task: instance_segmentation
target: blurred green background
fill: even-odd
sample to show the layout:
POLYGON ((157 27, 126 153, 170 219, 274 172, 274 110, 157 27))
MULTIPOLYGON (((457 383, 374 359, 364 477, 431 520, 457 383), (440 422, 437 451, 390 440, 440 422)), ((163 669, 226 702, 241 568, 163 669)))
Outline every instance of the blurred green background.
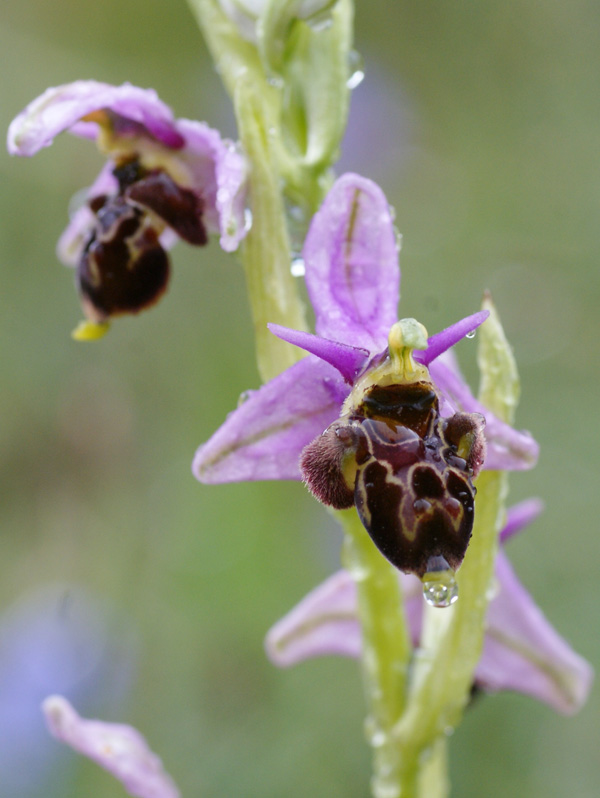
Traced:
MULTIPOLYGON (((186 796, 358 797, 368 795, 369 755, 362 733, 363 701, 356 663, 334 659, 309 662, 285 673, 268 664, 261 640, 270 625, 339 564, 340 534, 300 484, 198 485, 189 473, 192 455, 234 406, 241 391, 258 385, 241 270, 214 242, 202 251, 176 247, 172 285, 163 303, 137 319, 123 319, 99 344, 75 344, 68 335, 81 316, 70 273, 53 253, 72 195, 93 180, 102 161, 91 144, 66 136, 30 161, 0 157, 2 379, 0 383, 1 553, 0 608, 0 743, 16 746, 11 765, 0 757, 0 795, 4 798, 103 798, 125 794, 111 776, 47 739, 36 705, 56 669, 66 678, 56 643, 36 631, 37 616, 61 606, 71 621, 81 589, 98 613, 103 637, 71 689, 82 712, 134 724, 143 731, 186 796)), ((432 332, 477 309, 484 288, 491 288, 519 360, 523 390, 517 425, 532 430, 543 448, 538 468, 511 478, 512 500, 538 494, 547 502, 545 515, 509 549, 518 574, 562 634, 593 663, 599 662, 598 607, 598 325, 600 229, 600 6, 583 0, 468 3, 370 0, 357 7, 356 46, 364 58, 366 79, 355 91, 342 165, 381 182, 403 234, 402 316, 418 316, 432 332)), ((179 116, 201 118, 235 137, 231 111, 185 2, 149 0, 3 0, 0 17, 2 127, 45 87, 85 77, 154 87, 179 116)), ((567 720, 522 695, 501 694, 477 702, 451 740, 453 794, 464 798, 598 796, 600 780, 598 695, 595 691, 581 714, 567 720)), ((466 372, 473 378, 476 339, 459 345, 466 372)), ((79 631, 96 628, 86 615, 79 631)))

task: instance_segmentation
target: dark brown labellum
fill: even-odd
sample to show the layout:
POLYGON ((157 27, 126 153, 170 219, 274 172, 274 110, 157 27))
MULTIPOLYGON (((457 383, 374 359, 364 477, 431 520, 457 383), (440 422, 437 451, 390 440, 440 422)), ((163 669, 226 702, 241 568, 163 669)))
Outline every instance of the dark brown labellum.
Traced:
POLYGON ((203 245, 207 243, 207 237, 205 228, 202 222, 202 202, 192 191, 179 187, 165 172, 153 172, 142 178, 126 189, 125 194, 126 199, 155 213, 184 240, 193 245, 203 245))
POLYGON ((168 257, 159 242, 157 232, 145 223, 144 214, 126 203, 121 197, 106 202, 97 215, 97 228, 81 256, 77 270, 78 285, 86 311, 91 318, 100 321, 119 314, 139 312, 155 302, 166 289, 170 272, 168 257))
POLYGON ((353 502, 365 527, 379 550, 399 569, 423 577, 436 561, 456 570, 462 562, 472 533, 475 491, 471 479, 481 465, 484 455, 483 418, 475 414, 457 414, 449 419, 440 418, 437 394, 431 383, 423 381, 405 385, 373 386, 365 394, 359 406, 328 428, 323 435, 304 450, 301 460, 302 473, 309 489, 323 502, 338 508, 347 507, 353 502))
POLYGON ((165 225, 174 230, 181 238, 194 245, 203 245, 208 241, 202 218, 202 200, 189 190, 181 187, 166 173, 159 170, 147 171, 136 158, 118 164, 113 171, 119 187, 117 196, 99 195, 90 201, 89 206, 96 218, 96 223, 80 259, 77 270, 77 281, 86 314, 94 321, 104 321, 112 316, 129 313, 136 313, 154 304, 166 289, 170 273, 169 259, 159 240, 165 225))

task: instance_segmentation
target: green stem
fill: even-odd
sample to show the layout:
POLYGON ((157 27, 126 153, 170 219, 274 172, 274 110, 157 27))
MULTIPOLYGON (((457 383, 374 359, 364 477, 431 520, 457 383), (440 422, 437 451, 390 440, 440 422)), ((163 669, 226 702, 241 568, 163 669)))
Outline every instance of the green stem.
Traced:
MULTIPOLYGON (((404 785, 414 785, 426 756, 434 754, 444 735, 458 724, 469 697, 475 669, 483 648, 486 614, 493 577, 499 531, 504 521, 504 510, 508 484, 507 472, 485 471, 478 478, 474 528, 472 539, 457 577, 459 596, 457 604, 445 609, 427 608, 423 623, 422 648, 414 663, 412 684, 404 714, 392 733, 400 749, 404 772, 402 777, 404 785)), ((481 375, 480 400, 502 420, 512 423, 519 393, 519 380, 513 356, 490 298, 485 296, 483 306, 490 311, 490 317, 481 328, 478 358, 481 375)), ((409 790, 405 796, 414 795, 409 790)))
POLYGON ((299 298, 296 282, 290 271, 292 257, 278 175, 269 144, 269 133, 264 126, 264 103, 246 79, 240 81, 235 97, 236 112, 240 129, 240 136, 250 163, 249 178, 253 219, 252 226, 243 244, 242 254, 253 318, 259 373, 265 383, 301 358, 303 353, 269 333, 267 323, 272 322, 298 329, 307 329, 303 305, 299 298))
POLYGON ((448 765, 448 748, 446 739, 439 738, 430 751, 429 756, 424 759, 418 783, 418 793, 419 798, 447 798, 450 790, 449 780, 447 775, 448 765))
POLYGON ((336 513, 346 532, 343 554, 343 563, 355 581, 358 597, 358 608, 362 631, 362 667, 368 711, 366 733, 373 750, 373 773, 372 788, 375 798, 390 798, 400 795, 400 775, 403 769, 399 750, 392 737, 392 731, 403 711, 408 667, 411 653, 411 646, 403 606, 403 599, 396 570, 378 552, 360 521, 355 509, 336 513))
POLYGON ((277 146, 280 109, 280 92, 268 83, 256 48, 242 39, 215 0, 190 0, 190 5, 197 18, 218 71, 228 91, 233 98, 241 142, 249 162, 249 187, 252 212, 252 227, 243 243, 241 251, 253 319, 258 367, 262 381, 267 381, 301 358, 301 352, 268 333, 267 321, 301 329, 307 329, 303 303, 300 299, 295 279, 290 272, 291 254, 280 175, 281 148, 277 146))
POLYGON ((475 668, 480 657, 484 639, 485 619, 497 545, 497 535, 502 518, 507 481, 504 472, 483 472, 477 482, 476 520, 471 544, 457 577, 459 598, 456 604, 446 609, 428 608, 424 620, 423 641, 433 638, 431 645, 423 649, 415 661, 413 683, 404 714, 392 733, 401 751, 407 784, 413 782, 419 772, 424 755, 458 724, 469 697, 475 668))

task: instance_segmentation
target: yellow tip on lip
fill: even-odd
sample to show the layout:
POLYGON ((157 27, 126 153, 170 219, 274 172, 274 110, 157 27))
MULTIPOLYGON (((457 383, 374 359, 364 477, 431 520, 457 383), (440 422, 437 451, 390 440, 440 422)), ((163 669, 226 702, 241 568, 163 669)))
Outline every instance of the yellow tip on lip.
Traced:
POLYGON ((72 331, 71 336, 75 341, 87 341, 98 340, 106 334, 110 326, 110 322, 94 322, 87 320, 85 320, 80 322, 78 326, 72 331))

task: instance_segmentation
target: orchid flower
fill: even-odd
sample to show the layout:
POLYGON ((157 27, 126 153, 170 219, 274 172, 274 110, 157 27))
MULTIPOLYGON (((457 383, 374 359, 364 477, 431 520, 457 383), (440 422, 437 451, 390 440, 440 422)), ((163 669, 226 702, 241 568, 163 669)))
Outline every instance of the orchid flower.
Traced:
POLYGON ((487 318, 487 310, 475 313, 430 338, 416 320, 396 321, 399 287, 396 238, 389 206, 381 190, 371 181, 349 173, 336 182, 312 223, 304 247, 307 290, 316 314, 316 336, 270 324, 272 333, 311 354, 251 395, 196 454, 193 471, 201 481, 209 483, 257 479, 304 479, 312 493, 324 503, 341 510, 355 503, 363 522, 380 551, 397 567, 423 577, 427 572, 454 570, 460 565, 469 541, 473 510, 473 488, 471 480, 482 466, 496 471, 531 467, 537 456, 537 445, 528 433, 513 430, 476 401, 449 356, 439 357, 487 318), (364 404, 390 401, 374 399, 373 389, 394 383, 419 419, 399 428, 387 420, 386 410, 364 411, 364 404), (371 522, 377 515, 382 519, 383 537, 371 522), (397 475, 402 469, 411 476, 408 487, 397 475), (364 469, 357 466, 360 449, 364 469), (364 416, 374 421, 363 424, 364 416), (360 407, 361 419, 354 413, 360 407))
POLYGON ((53 695, 44 700, 42 707, 49 729, 54 736, 77 751, 93 760, 116 777, 123 785, 130 795, 140 798, 179 798, 180 793, 171 778, 165 771, 159 758, 150 750, 146 741, 138 731, 131 726, 81 718, 68 701, 61 696, 53 695))
MULTIPOLYGON (((271 325, 272 331, 280 337, 308 350, 311 354, 256 391, 252 391, 212 437, 198 449, 192 467, 199 481, 211 484, 250 480, 301 479, 299 460, 301 451, 339 416, 341 406, 365 368, 383 355, 389 332, 397 320, 400 273, 397 260, 397 244, 391 212, 382 190, 370 180, 351 173, 338 178, 312 223, 303 250, 307 290, 316 316, 316 336, 271 325)), ((514 430, 480 405, 447 355, 440 359, 440 355, 483 322, 488 314, 482 311, 466 318, 428 339, 425 351, 415 353, 415 360, 428 367, 442 397, 442 416, 449 416, 457 410, 485 415, 487 452, 484 468, 518 470, 534 466, 539 447, 529 433, 514 430)))
POLYGON ((67 130, 84 138, 94 139, 108 162, 87 192, 86 203, 76 211, 59 241, 58 255, 68 265, 76 267, 76 279, 87 323, 76 332, 75 338, 97 338, 105 331, 109 317, 136 312, 156 302, 167 286, 170 269, 165 249, 178 237, 195 246, 207 243, 207 232, 218 232, 223 249, 233 251, 247 230, 245 211, 245 160, 233 145, 204 123, 174 118, 170 109, 160 101, 155 92, 125 84, 117 87, 93 81, 78 81, 44 91, 13 120, 8 133, 8 150, 13 155, 30 156, 50 145, 57 134, 67 130))
MULTIPOLYGON (((488 607, 485 637, 482 654, 474 674, 475 685, 487 692, 513 690, 528 694, 565 714, 575 713, 583 704, 589 692, 593 676, 592 667, 571 649, 567 642, 555 631, 518 580, 505 554, 501 551, 496 559, 495 580, 495 594, 488 607)), ((270 630, 266 639, 267 655, 277 665, 286 667, 313 657, 333 654, 356 658, 360 657, 362 636, 358 614, 356 585, 349 573, 341 569, 308 595, 270 630)), ((399 573, 398 577, 404 596, 405 610, 413 644, 418 649, 421 636, 424 605, 422 586, 414 576, 399 573)), ((507 522, 500 534, 501 543, 525 527, 541 512, 542 504, 531 498, 508 510, 507 522)))

